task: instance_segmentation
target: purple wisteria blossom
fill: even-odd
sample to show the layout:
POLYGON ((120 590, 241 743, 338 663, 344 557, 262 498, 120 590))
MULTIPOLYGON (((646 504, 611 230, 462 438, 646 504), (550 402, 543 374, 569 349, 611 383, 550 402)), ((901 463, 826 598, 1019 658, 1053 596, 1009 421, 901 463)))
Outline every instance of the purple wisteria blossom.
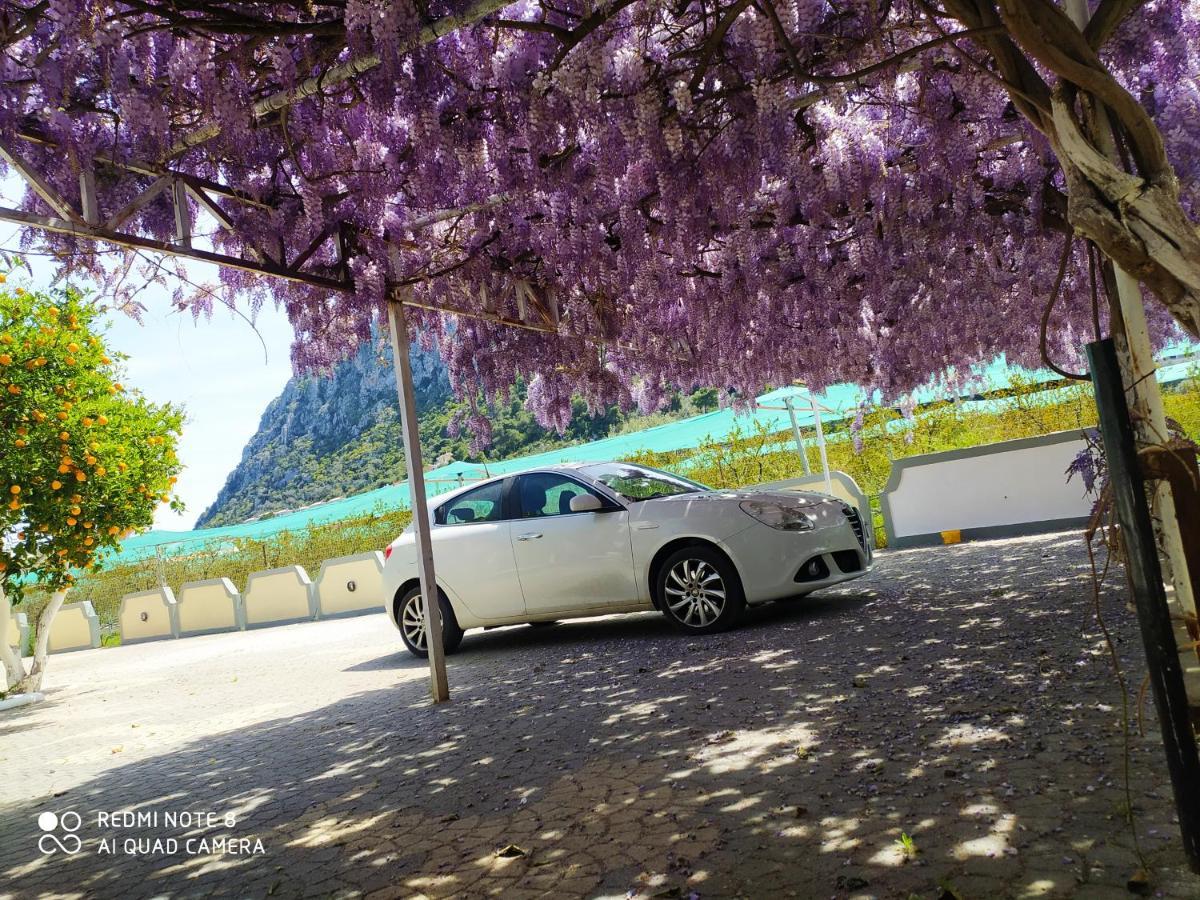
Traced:
MULTIPOLYGON (((575 394, 595 410, 613 403, 653 410, 673 391, 713 385, 738 398, 800 378, 816 389, 850 380, 895 399, 951 367, 986 361, 1003 351, 1014 364, 1040 365, 1038 322, 1057 273, 1079 185, 1064 175, 1060 142, 1027 106, 1051 100, 1005 92, 997 29, 1031 60, 1021 77, 1055 86, 1054 59, 1024 38, 1010 1, 946 3, 943 17, 918 0, 758 0, 720 5, 636 0, 533 2, 347 0, 340 4, 123 2, 0 0, 0 140, 23 151, 65 196, 77 196, 79 172, 97 158, 160 163, 249 191, 268 208, 226 204, 240 237, 218 232, 211 239, 225 253, 281 248, 292 260, 328 228, 347 228, 354 293, 335 293, 228 269, 214 293, 181 291, 175 300, 204 314, 215 301, 281 304, 297 330, 292 360, 299 369, 319 369, 350 353, 380 325, 388 290, 405 283, 422 307, 494 312, 513 319, 529 297, 559 311, 559 336, 414 309, 415 326, 440 345, 456 389, 481 409, 464 423, 486 440, 485 404, 522 378, 539 421, 563 429, 575 394), (379 63, 298 102, 255 116, 254 103, 364 55, 379 63), (1005 25, 976 24, 960 8, 997 6, 1005 25), (220 133, 181 151, 180 139, 209 123, 220 133), (22 140, 32 130, 48 143, 22 140)), ((1096 60, 1156 124, 1177 180, 1179 209, 1191 216, 1200 192, 1200 15, 1195 4, 1150 0, 1110 28, 1096 60)), ((1096 320, 1087 244, 1076 239, 1048 331, 1047 352, 1060 365, 1077 367, 1096 320)), ((62 255, 63 267, 118 286, 131 259, 71 238, 28 236, 62 255)), ((102 164, 97 170, 106 216, 131 200, 149 181, 102 164)), ((173 211, 163 196, 126 224, 147 236, 169 241, 174 231, 173 211)), ((339 261, 325 248, 309 264, 334 270, 339 261)), ((1058 5, 1039 0, 1025 7, 1061 19, 1058 5)), ((1166 335, 1171 316, 1155 306, 1158 333, 1166 335)), ((1159 294, 1179 304, 1172 283, 1159 294)), ((31 192, 26 207, 45 212, 31 192)))

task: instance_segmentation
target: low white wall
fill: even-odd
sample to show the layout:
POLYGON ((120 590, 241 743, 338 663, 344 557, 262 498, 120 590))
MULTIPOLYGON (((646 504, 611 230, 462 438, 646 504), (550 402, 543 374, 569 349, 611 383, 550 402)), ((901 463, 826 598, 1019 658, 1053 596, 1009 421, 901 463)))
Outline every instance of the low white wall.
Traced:
POLYGON ((122 645, 152 640, 170 639, 178 636, 178 627, 176 615, 176 601, 171 587, 164 587, 124 595, 121 600, 118 617, 122 645))
POLYGON ((316 615, 315 597, 312 583, 304 568, 297 565, 250 573, 242 595, 246 627, 254 627, 314 619, 316 615))
POLYGON ((920 455, 893 461, 891 474, 881 502, 889 546, 898 547, 940 542, 940 532, 962 530, 964 538, 1006 536, 1052 530, 1084 523, 1093 505, 1078 477, 1067 482, 1066 468, 1086 444, 1081 432, 1071 431, 980 446, 968 449, 920 455))
POLYGON ((382 552, 375 551, 331 559, 323 562, 317 579, 314 583, 318 612, 321 617, 332 617, 380 611, 384 608, 382 574, 384 559, 382 552))
POLYGON ((89 600, 70 603, 65 603, 54 617, 49 630, 48 641, 48 652, 53 653, 95 648, 100 647, 100 636, 99 621, 89 600))
POLYGON ((177 596, 177 608, 180 636, 194 635, 245 629, 245 624, 242 598, 229 578, 215 578, 183 583, 177 596))

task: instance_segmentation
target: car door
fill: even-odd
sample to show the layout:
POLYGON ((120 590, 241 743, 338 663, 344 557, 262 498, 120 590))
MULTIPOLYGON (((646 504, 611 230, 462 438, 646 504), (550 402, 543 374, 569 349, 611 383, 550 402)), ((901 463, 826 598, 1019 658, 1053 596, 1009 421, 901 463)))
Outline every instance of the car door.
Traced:
POLYGON ((521 616, 525 609, 510 533, 513 523, 504 515, 505 480, 497 480, 466 492, 440 505, 435 511, 432 538, 438 580, 477 618, 498 619, 521 616))
POLYGON ((527 613, 564 612, 634 603, 639 598, 633 570, 627 510, 580 482, 561 473, 542 472, 519 475, 512 491, 515 514, 511 533, 527 613), (601 498, 604 510, 576 513, 570 512, 570 498, 587 492, 601 498))

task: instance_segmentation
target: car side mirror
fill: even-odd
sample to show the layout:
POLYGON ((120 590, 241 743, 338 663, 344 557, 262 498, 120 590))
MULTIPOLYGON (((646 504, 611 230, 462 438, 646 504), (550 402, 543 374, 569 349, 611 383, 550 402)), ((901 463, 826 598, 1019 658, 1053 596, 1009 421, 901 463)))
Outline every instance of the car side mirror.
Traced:
POLYGON ((603 507, 601 500, 594 495, 589 493, 583 493, 571 497, 570 502, 570 509, 572 513, 591 512, 600 511, 603 507))

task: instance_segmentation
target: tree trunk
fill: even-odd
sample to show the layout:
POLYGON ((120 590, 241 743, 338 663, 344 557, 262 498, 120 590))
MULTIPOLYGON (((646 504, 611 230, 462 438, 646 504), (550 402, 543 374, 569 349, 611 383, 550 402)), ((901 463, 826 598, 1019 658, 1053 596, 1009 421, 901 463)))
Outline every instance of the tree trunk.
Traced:
MULTIPOLYGON (((4 692, 8 692, 12 687, 24 679, 26 674, 22 663, 19 654, 14 652, 9 642, 8 633, 0 634, 0 658, 3 662, 5 673, 4 692)), ((0 585, 0 607, 8 606, 8 600, 2 585, 0 585)), ((10 606, 8 621, 10 627, 15 627, 15 623, 12 618, 10 606)))
POLYGON ((1149 287, 1191 337, 1200 337, 1200 236, 1182 209, 1178 180, 1166 154, 1165 140, 1147 110, 1110 72, 1098 52, 1104 40, 1136 3, 1089 37, 1088 5, 1082 0, 1068 0, 1065 8, 1050 0, 993 0, 970 4, 956 0, 951 4, 965 25, 975 19, 992 25, 996 14, 994 2, 1015 46, 1007 38, 991 40, 991 47, 1014 103, 1048 139, 1062 167, 1067 184, 1068 218, 1076 233, 1086 237, 1131 278, 1149 287), (1052 89, 1040 78, 1028 59, 1008 60, 1018 47, 1059 78, 1052 89), (1119 141, 1130 159, 1127 166, 1115 152, 1119 141))
POLYGON ((36 638, 33 659, 29 673, 16 685, 15 691, 19 693, 34 692, 41 690, 47 658, 50 627, 55 616, 64 603, 67 589, 54 592, 38 618, 36 628, 36 638))
POLYGON ((3 661, 5 672, 5 693, 25 678, 23 665, 19 657, 13 650, 6 636, 0 643, 0 657, 3 661))

